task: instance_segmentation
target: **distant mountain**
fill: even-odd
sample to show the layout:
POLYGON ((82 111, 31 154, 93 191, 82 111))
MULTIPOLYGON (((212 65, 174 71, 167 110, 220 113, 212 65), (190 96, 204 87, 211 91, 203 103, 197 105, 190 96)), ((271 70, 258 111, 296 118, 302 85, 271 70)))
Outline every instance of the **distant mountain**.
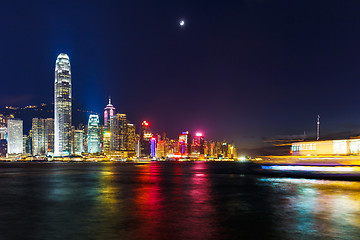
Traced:
MULTIPOLYGON (((23 107, 7 106, 0 109, 0 113, 4 115, 8 115, 13 114, 17 118, 24 120, 24 134, 28 134, 28 133, 31 128, 32 118, 54 118, 54 103, 48 104, 43 103, 38 105, 30 105, 23 107)), ((87 124, 88 118, 90 114, 99 114, 92 111, 84 110, 79 102, 73 100, 72 105, 72 125, 77 127, 80 123, 87 124)), ((102 119, 102 116, 99 117, 102 119)))

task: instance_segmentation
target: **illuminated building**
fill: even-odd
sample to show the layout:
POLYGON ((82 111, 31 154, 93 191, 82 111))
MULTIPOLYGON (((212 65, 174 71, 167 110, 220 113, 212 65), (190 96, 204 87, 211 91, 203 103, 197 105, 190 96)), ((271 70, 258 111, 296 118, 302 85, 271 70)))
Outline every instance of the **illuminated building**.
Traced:
POLYGON ((156 149, 157 145, 156 141, 157 142, 155 137, 152 137, 151 140, 151 152, 150 156, 153 158, 156 157, 156 149))
POLYGON ((0 156, 2 157, 6 157, 7 149, 7 141, 4 139, 0 139, 0 156))
POLYGON ((112 136, 111 139, 111 149, 114 151, 126 151, 127 149, 127 121, 126 114, 117 114, 111 118, 110 121, 110 131, 112 136))
POLYGON ((0 127, 0 140, 3 139, 5 139, 7 134, 7 129, 4 125, 3 127, 0 127))
POLYGON ((141 125, 140 134, 140 156, 143 157, 149 157, 151 154, 151 141, 152 135, 150 131, 150 125, 147 121, 143 121, 141 125))
POLYGON ((47 143, 46 146, 47 147, 46 151, 46 155, 53 155, 54 153, 54 119, 52 118, 49 118, 45 119, 45 131, 47 143))
POLYGON ((39 156, 44 155, 46 154, 47 146, 47 142, 45 126, 45 119, 33 118, 32 121, 32 155, 35 156, 39 156))
POLYGON ((7 126, 8 132, 8 143, 7 150, 8 154, 22 154, 23 152, 23 121, 19 119, 8 119, 8 128, 7 126))
POLYGON ((135 138, 136 134, 135 136, 135 125, 133 124, 128 123, 127 126, 127 150, 133 152, 135 152, 135 140, 136 142, 135 138))
POLYGON ((61 53, 57 58, 56 62, 55 71, 55 107, 54 111, 55 119, 54 123, 55 127, 54 132, 54 156, 66 156, 70 155, 71 151, 71 106, 72 102, 71 95, 71 72, 70 61, 68 55, 61 53))
POLYGON ((83 143, 83 130, 74 130, 73 135, 74 135, 73 146, 73 153, 76 155, 80 155, 84 152, 83 143))
POLYGON ((196 153, 200 154, 204 154, 204 135, 203 137, 202 133, 196 133, 193 140, 193 152, 196 153))
POLYGON ((105 107, 104 112, 104 125, 105 131, 109 130, 108 128, 110 125, 110 121, 113 116, 114 116, 115 110, 114 106, 111 103, 111 99, 109 96, 109 102, 107 106, 105 107))
POLYGON ((190 156, 191 152, 191 134, 187 131, 183 132, 179 136, 179 151, 182 155, 186 155, 190 156))
POLYGON ((100 135, 99 120, 99 116, 97 115, 92 114, 89 116, 88 127, 88 153, 99 153, 100 151, 100 135))
POLYGON ((103 140, 103 152, 108 153, 110 152, 110 148, 111 136, 112 134, 110 132, 106 132, 104 135, 103 140))
POLYGON ((168 150, 167 152, 168 148, 168 145, 166 140, 162 140, 157 142, 156 155, 157 158, 164 158, 167 156, 168 150))

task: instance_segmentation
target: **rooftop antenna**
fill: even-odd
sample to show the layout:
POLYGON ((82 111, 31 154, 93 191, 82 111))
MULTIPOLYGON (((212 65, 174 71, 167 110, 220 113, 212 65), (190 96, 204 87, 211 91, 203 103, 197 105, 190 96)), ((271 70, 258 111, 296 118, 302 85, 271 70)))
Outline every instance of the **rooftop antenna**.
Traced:
POLYGON ((111 99, 109 95, 109 104, 111 104, 111 99))
POLYGON ((316 140, 319 140, 320 134, 320 115, 318 115, 317 118, 317 136, 316 140))

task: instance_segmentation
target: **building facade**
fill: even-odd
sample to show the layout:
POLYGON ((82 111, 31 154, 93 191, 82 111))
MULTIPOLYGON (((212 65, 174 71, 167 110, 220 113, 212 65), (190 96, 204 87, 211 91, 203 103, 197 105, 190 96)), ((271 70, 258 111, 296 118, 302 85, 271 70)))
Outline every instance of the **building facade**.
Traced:
POLYGON ((111 98, 109 98, 109 102, 107 106, 105 107, 104 112, 104 125, 105 131, 111 130, 109 129, 110 127, 110 121, 113 116, 114 116, 115 112, 115 108, 111 103, 111 98))
POLYGON ((23 121, 19 119, 8 119, 8 128, 7 126, 8 132, 8 138, 7 153, 10 154, 22 154, 23 152, 23 121))
POLYGON ((71 70, 70 61, 68 55, 61 53, 57 58, 55 68, 55 95, 54 104, 55 102, 54 111, 55 118, 54 125, 54 156, 69 156, 71 153, 71 115, 72 103, 71 90, 72 92, 71 83, 71 70))
POLYGON ((33 118, 32 121, 32 155, 34 156, 38 156, 45 155, 47 151, 47 143, 46 128, 45 119, 33 118))
POLYGON ((92 114, 89 116, 88 127, 88 135, 87 133, 88 139, 88 153, 100 153, 100 132, 99 123, 100 125, 99 116, 97 115, 92 114))
POLYGON ((76 155, 80 155, 84 152, 83 141, 83 130, 74 130, 73 135, 74 133, 74 141, 73 139, 74 144, 73 149, 73 153, 76 155))

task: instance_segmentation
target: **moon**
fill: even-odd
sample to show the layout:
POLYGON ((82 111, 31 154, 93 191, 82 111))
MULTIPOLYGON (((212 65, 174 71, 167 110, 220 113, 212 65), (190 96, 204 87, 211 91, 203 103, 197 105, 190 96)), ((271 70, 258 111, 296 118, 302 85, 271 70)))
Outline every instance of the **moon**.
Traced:
POLYGON ((184 20, 180 20, 179 24, 181 25, 179 26, 184 26, 185 22, 184 20))

